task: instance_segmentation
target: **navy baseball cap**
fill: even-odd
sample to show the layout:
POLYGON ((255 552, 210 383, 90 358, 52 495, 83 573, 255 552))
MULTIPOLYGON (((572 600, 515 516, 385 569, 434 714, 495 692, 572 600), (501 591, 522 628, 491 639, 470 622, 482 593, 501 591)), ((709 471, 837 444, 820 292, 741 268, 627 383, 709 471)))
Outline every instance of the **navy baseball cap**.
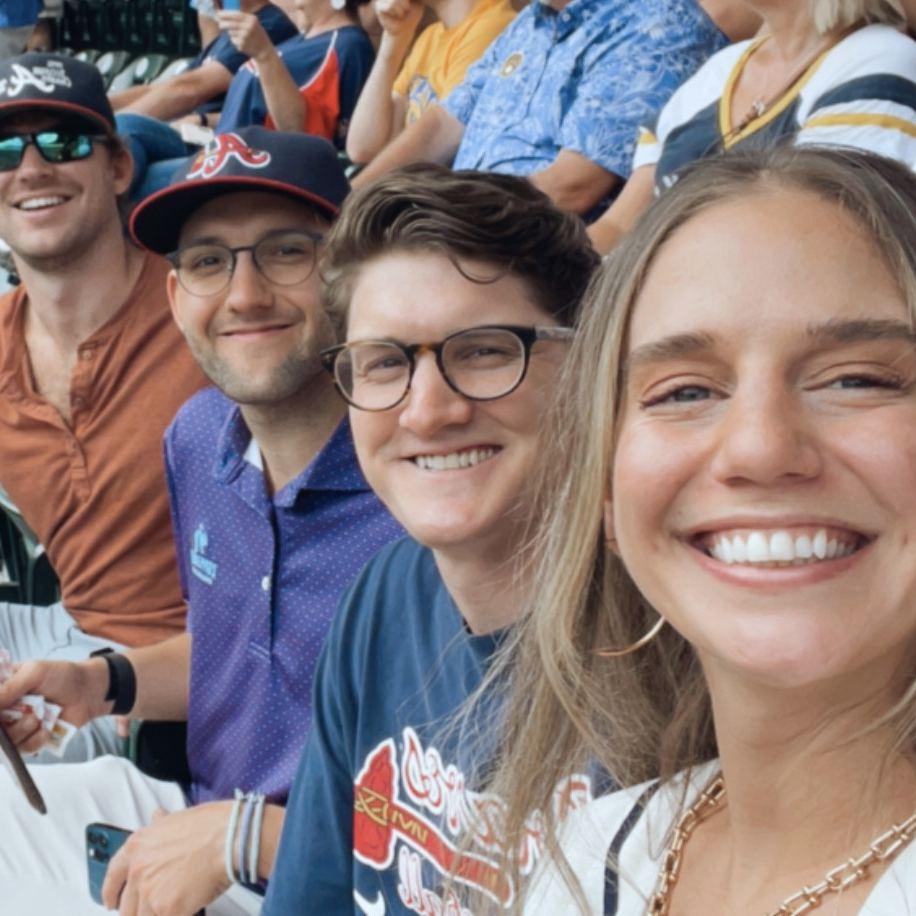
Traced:
POLYGON ((138 244, 157 253, 166 254, 176 250, 181 228, 187 219, 207 201, 226 193, 248 190, 268 191, 300 199, 331 219, 336 217, 349 190, 349 184, 335 149, 327 140, 302 133, 283 133, 259 127, 247 127, 234 132, 216 135, 195 155, 191 157, 175 172, 169 185, 140 202, 132 213, 129 226, 131 235, 138 244))
POLYGON ((0 61, 0 120, 9 115, 25 111, 47 111, 69 115, 91 124, 92 129, 110 135, 115 134, 115 123, 113 111, 105 91, 101 75, 95 66, 63 55, 35 52, 0 61))

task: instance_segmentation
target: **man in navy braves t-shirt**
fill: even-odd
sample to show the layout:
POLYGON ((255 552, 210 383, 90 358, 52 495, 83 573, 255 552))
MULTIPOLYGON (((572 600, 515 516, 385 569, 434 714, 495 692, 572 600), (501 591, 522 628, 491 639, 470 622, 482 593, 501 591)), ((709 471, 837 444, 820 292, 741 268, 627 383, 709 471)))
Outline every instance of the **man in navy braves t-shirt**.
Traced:
MULTIPOLYGON (((350 420, 361 468, 381 499, 412 536, 379 552, 349 591, 334 621, 317 669, 312 731, 288 804, 281 847, 265 905, 265 915, 446 914, 465 912, 443 886, 449 873, 506 905, 514 892, 498 869, 493 826, 500 802, 477 791, 494 733, 485 705, 465 729, 451 719, 483 678, 502 633, 524 610, 526 584, 520 558, 541 421, 566 352, 582 294, 597 260, 578 220, 555 209, 546 197, 520 178, 421 166, 388 176, 348 201, 324 260, 325 297, 345 329, 347 342, 329 356, 339 388, 351 405, 350 420)), ((578 776, 560 789, 560 811, 588 800, 590 782, 578 776)))

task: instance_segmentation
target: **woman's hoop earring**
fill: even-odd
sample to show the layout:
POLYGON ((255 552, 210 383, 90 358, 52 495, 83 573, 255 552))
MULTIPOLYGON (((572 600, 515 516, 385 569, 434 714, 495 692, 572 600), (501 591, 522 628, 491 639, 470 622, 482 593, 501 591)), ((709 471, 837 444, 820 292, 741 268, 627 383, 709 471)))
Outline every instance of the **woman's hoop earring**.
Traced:
POLYGON ((614 658, 625 656, 633 653, 641 649, 655 638, 664 626, 665 622, 665 618, 660 616, 658 620, 649 631, 634 643, 622 649, 603 649, 595 650, 595 654, 601 657, 614 658))

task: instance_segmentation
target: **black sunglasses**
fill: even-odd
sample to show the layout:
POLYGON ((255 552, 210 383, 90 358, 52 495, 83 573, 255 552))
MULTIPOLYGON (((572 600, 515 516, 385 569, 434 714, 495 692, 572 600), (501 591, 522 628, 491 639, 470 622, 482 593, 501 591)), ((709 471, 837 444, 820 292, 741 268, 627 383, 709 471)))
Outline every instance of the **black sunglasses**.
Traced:
POLYGON ((93 143, 105 140, 103 136, 60 130, 47 130, 11 135, 0 138, 0 171, 11 171, 21 164, 27 145, 34 144, 40 155, 48 162, 56 164, 85 159, 92 155, 93 143))

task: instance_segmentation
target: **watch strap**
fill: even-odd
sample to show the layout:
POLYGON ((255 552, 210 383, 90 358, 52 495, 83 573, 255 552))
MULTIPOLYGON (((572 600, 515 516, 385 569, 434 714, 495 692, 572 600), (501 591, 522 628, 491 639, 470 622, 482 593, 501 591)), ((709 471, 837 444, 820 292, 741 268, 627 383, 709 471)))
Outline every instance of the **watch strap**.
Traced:
POLYGON ((117 715, 126 715, 133 709, 136 699, 136 675, 132 664, 126 656, 115 651, 111 648, 105 648, 90 653, 90 657, 100 657, 104 659, 108 667, 109 675, 109 685, 104 699, 109 701, 113 700, 114 704, 110 714, 117 715))

